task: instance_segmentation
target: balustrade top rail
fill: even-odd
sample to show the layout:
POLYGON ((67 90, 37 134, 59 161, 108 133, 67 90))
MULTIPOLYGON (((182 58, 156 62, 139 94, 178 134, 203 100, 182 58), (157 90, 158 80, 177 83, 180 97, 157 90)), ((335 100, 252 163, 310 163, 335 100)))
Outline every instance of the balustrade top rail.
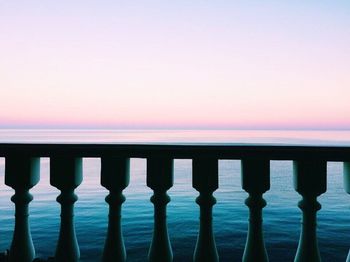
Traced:
POLYGON ((35 144, 19 143, 0 143, 0 157, 4 157, 8 155, 16 155, 21 154, 36 157, 47 157, 65 155, 63 156, 92 157, 117 156, 122 156, 140 158, 144 158, 158 156, 166 156, 178 159, 183 159, 197 157, 208 157, 222 159, 241 159, 247 157, 257 157, 272 160, 295 160, 307 158, 316 158, 331 161, 350 161, 350 146, 317 146, 301 145, 267 144, 165 144, 156 143, 138 144, 125 144, 121 143, 117 144, 69 144, 65 143, 57 144, 43 144, 39 143, 35 144))

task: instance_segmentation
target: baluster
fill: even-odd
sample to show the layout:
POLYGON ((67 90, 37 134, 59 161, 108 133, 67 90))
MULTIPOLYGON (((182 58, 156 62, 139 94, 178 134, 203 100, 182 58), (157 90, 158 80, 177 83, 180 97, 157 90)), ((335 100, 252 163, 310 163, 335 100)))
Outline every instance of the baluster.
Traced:
POLYGON ((247 159, 243 159, 241 163, 241 171, 242 187, 249 195, 245 202, 245 203, 249 208, 249 223, 246 243, 242 261, 247 262, 264 262, 269 260, 265 246, 262 226, 263 222, 262 215, 262 209, 266 206, 266 202, 261 195, 270 189, 270 164, 268 159, 252 158, 247 159))
POLYGON ((193 260, 197 262, 205 261, 210 262, 220 261, 217 251, 212 226, 212 209, 216 202, 215 198, 212 194, 218 187, 218 160, 213 158, 194 158, 192 162, 193 176, 192 183, 193 187, 199 192, 199 196, 196 198, 196 202, 200 207, 200 223, 199 232, 195 249, 193 260))
POLYGON ((101 157, 101 185, 105 187, 110 192, 105 201, 109 204, 108 229, 102 259, 102 261, 118 261, 122 262, 126 261, 126 252, 124 244, 121 226, 121 205, 126 200, 122 192, 129 184, 129 178, 130 162, 129 158, 113 157, 101 157))
POLYGON ((170 202, 170 198, 167 193, 167 190, 173 186, 173 159, 164 157, 152 157, 147 159, 147 186, 151 188, 154 192, 154 193, 150 200, 154 205, 154 227, 153 236, 148 256, 149 261, 154 261, 165 262, 173 260, 173 255, 171 245, 168 234, 166 218, 166 205, 170 202))
POLYGON ((293 162, 294 176, 294 189, 302 196, 302 200, 297 204, 302 211, 302 225, 299 243, 295 259, 294 262, 314 262, 321 261, 320 253, 318 247, 316 230, 317 220, 317 211, 321 209, 321 206, 317 200, 317 197, 326 191, 327 169, 327 161, 316 159, 301 159, 293 162))
POLYGON ((61 194, 57 198, 57 202, 61 204, 61 220, 59 236, 56 249, 55 257, 55 261, 61 261, 68 262, 79 261, 80 256, 80 252, 76 236, 74 224, 74 204, 78 198, 74 191, 82 182, 82 158, 72 157, 51 157, 50 162, 50 184, 60 190, 61 194))
POLYGON ((29 204, 33 198, 29 191, 34 186, 39 182, 40 176, 40 158, 33 158, 25 156, 7 156, 5 164, 5 184, 11 187, 15 190, 15 194, 11 197, 11 201, 15 203, 15 225, 14 232, 9 254, 9 261, 14 262, 32 262, 35 257, 35 251, 31 235, 28 216, 29 218, 29 204))
MULTIPOLYGON (((350 194, 350 162, 346 162, 343 164, 344 170, 343 180, 344 182, 344 188, 347 193, 350 194)), ((350 262, 350 250, 346 259, 346 262, 350 262)))

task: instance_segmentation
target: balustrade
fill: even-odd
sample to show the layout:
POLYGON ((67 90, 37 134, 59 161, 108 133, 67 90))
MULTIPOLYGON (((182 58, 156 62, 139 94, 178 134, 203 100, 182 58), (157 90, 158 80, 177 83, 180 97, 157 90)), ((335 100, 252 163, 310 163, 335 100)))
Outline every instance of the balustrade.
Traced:
POLYGON ((15 204, 15 226, 8 259, 11 262, 31 262, 35 257, 35 251, 30 230, 28 216, 29 218, 28 205, 33 199, 32 195, 28 191, 39 182, 40 172, 40 159, 22 155, 6 156, 5 169, 5 184, 13 188, 15 192, 11 199, 15 204))
POLYGON ((126 261, 126 252, 123 239, 121 225, 121 205, 126 200, 122 192, 129 184, 129 174, 130 162, 129 158, 115 157, 101 157, 101 185, 108 189, 110 193, 106 198, 106 201, 109 205, 109 211, 108 224, 107 237, 105 243, 102 260, 105 261, 119 261, 121 262, 126 261))
POLYGON ((261 197, 270 187, 270 164, 268 159, 260 158, 249 158, 242 160, 241 170, 242 178, 242 187, 249 195, 245 202, 250 211, 249 216, 248 234, 242 261, 247 262, 263 262, 268 261, 268 257, 264 241, 262 225, 262 210, 266 205, 266 201, 261 197))
POLYGON ((170 202, 170 198, 166 192, 173 186, 173 159, 164 157, 152 157, 147 159, 147 186, 151 188, 154 192, 153 196, 151 197, 151 201, 154 205, 154 227, 153 236, 148 256, 149 261, 156 262, 167 262, 173 260, 173 255, 168 233, 166 218, 166 205, 170 202))
MULTIPOLYGON (((343 164, 344 174, 343 176, 344 180, 344 188, 347 193, 350 194, 350 162, 346 162, 343 164)), ((346 259, 346 262, 350 262, 350 250, 346 259)))
MULTIPOLYGON (((265 247, 263 230, 262 209, 267 205, 262 195, 270 189, 270 160, 293 160, 294 177, 294 188, 303 197, 298 205, 302 212, 302 218, 300 238, 295 258, 297 262, 322 261, 317 242, 317 212, 321 207, 316 198, 326 192, 327 170, 327 161, 344 161, 344 187, 346 192, 350 194, 350 147, 255 146, 240 146, 147 145, 44 145, 0 144, 0 156, 5 157, 5 184, 13 188, 15 193, 11 199, 15 205, 15 224, 12 242, 9 252, 0 253, 0 261, 23 262, 32 262, 36 257, 29 224, 29 204, 33 198, 29 190, 39 182, 40 172, 40 157, 50 157, 50 184, 61 191, 57 199, 61 207, 61 221, 54 261, 79 261, 80 252, 74 225, 74 204, 78 199, 74 191, 81 183, 83 178, 82 161, 83 157, 101 157, 101 185, 109 191, 106 201, 109 207, 108 227, 101 261, 126 261, 127 254, 123 238, 121 223, 122 205, 125 200, 123 190, 128 186, 130 177, 130 157, 147 158, 147 186, 153 190, 153 195, 150 199, 154 206, 154 222, 153 235, 148 254, 148 261, 161 262, 173 261, 173 254, 167 227, 167 205, 170 201, 167 191, 173 186, 174 174, 174 159, 192 159, 192 187, 200 193, 195 202, 199 205, 199 231, 193 257, 194 261, 217 262, 219 258, 213 231, 213 208, 217 199, 212 195, 218 188, 219 173, 218 168, 218 159, 241 159, 241 171, 242 187, 249 195, 245 202, 249 210, 249 216, 247 238, 242 258, 243 262, 268 262, 268 254, 265 247)), ((350 252, 346 260, 350 262, 350 252)))
POLYGON ((326 191, 327 167, 326 161, 318 159, 302 159, 293 162, 294 172, 294 186, 296 191, 302 196, 302 200, 297 204, 302 211, 302 225, 299 244, 294 262, 307 262, 312 261, 314 262, 321 261, 320 253, 318 247, 316 229, 317 221, 316 212, 321 209, 321 206, 317 200, 317 197, 326 191))
POLYGON ((57 202, 61 203, 61 222, 58 242, 57 244, 55 256, 55 261, 64 262, 72 262, 79 261, 80 256, 80 252, 76 236, 74 224, 74 204, 78 198, 74 191, 82 182, 82 159, 75 157, 52 157, 50 160, 50 184, 61 191, 61 193, 57 198, 57 202))
POLYGON ((199 232, 194 254, 194 261, 198 262, 203 261, 214 262, 219 260, 219 258, 215 242, 212 225, 212 208, 216 201, 215 197, 211 194, 218 188, 218 160, 214 158, 194 158, 192 162, 193 175, 192 182, 193 187, 201 194, 197 197, 196 202, 200 207, 200 221, 199 232))

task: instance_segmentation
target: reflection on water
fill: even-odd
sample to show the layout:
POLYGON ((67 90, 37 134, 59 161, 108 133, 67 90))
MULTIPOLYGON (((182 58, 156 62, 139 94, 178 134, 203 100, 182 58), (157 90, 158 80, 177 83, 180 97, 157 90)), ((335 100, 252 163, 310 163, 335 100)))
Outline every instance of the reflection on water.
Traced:
MULTIPOLYGON (((116 142, 148 142, 152 141, 165 142, 217 142, 224 143, 263 142, 339 144, 349 144, 350 138, 349 132, 323 132, 324 136, 303 132, 292 135, 293 132, 262 131, 257 134, 252 131, 244 136, 244 132, 221 131, 216 133, 212 131, 199 132, 198 137, 194 131, 174 131, 150 131, 145 134, 140 131, 131 132, 86 132, 30 131, 7 132, 1 131, 1 141, 33 142, 116 142)), ((292 181, 292 163, 288 161, 271 161, 271 190, 264 195, 268 204, 264 211, 264 225, 266 245, 271 261, 292 260, 298 244, 300 223, 300 211, 297 206, 300 196, 294 191, 292 181)), ((220 186, 215 195, 218 201, 214 208, 214 227, 218 249, 221 261, 240 261, 245 243, 248 213, 244 201, 247 195, 240 187, 240 161, 222 160, 219 162, 220 186)), ((100 159, 84 159, 84 181, 76 191, 79 197, 76 207, 76 223, 77 235, 81 250, 82 261, 98 261, 102 251, 107 225, 107 205, 104 200, 108 192, 101 186, 99 177, 100 167, 100 159)), ((344 261, 350 246, 350 198, 344 191, 342 185, 342 163, 328 163, 328 188, 326 193, 319 198, 322 208, 319 213, 318 228, 320 249, 324 261, 344 261)), ((198 230, 198 207, 194 201, 198 193, 191 186, 191 160, 175 160, 175 183, 169 194, 172 200, 168 206, 168 223, 175 261, 191 261, 198 230)), ((127 199, 123 206, 123 229, 129 261, 145 261, 152 235, 153 217, 153 207, 149 199, 152 193, 146 186, 145 172, 146 164, 145 159, 132 159, 130 185, 124 192, 127 199)), ((42 162, 41 182, 31 191, 35 198, 30 206, 32 235, 37 253, 41 257, 53 256, 58 235, 59 223, 59 206, 55 199, 60 192, 49 185, 49 159, 43 157, 42 162)), ((14 208, 9 199, 14 191, 4 185, 4 159, 0 160, 0 249, 3 250, 9 247, 13 230, 14 220, 13 216, 14 208)))

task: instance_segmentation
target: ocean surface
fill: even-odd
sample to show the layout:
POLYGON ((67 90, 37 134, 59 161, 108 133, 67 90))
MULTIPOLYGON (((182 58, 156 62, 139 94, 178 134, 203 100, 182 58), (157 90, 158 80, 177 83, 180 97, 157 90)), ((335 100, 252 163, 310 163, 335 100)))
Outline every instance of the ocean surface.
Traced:
MULTIPOLYGON (((243 130, 237 131, 223 130, 219 131, 191 130, 125 130, 121 131, 107 130, 0 130, 0 142, 85 143, 91 142, 104 143, 249 143, 320 145, 350 145, 350 131, 256 131, 243 130)), ((293 188, 292 177, 292 161, 271 161, 271 189, 264 196, 268 204, 264 209, 264 228, 266 247, 271 261, 293 261, 299 239, 301 213, 296 204, 301 198, 293 188)), ((247 194, 241 189, 240 172, 240 161, 230 160, 219 160, 219 189, 214 193, 218 203, 214 206, 214 228, 217 247, 221 261, 241 261, 246 239, 248 210, 244 203, 247 194)), ((84 178, 83 182, 76 191, 79 198, 75 206, 75 222, 77 236, 81 251, 81 261, 100 261, 107 227, 108 206, 103 199, 109 192, 100 185, 100 161, 96 158, 86 158, 83 163, 84 178)), ((327 192, 318 198, 323 207, 318 213, 318 238, 323 261, 345 261, 350 245, 350 196, 344 192, 342 180, 342 163, 328 162, 328 173, 327 192)), ((123 192, 126 198, 122 211, 122 223, 128 261, 147 261, 147 255, 152 235, 153 221, 153 206, 149 199, 152 194, 152 190, 146 187, 146 159, 131 159, 131 178, 129 187, 123 192)), ((199 195, 191 186, 191 160, 175 160, 174 186, 168 192, 171 198, 168 208, 168 227, 174 254, 174 261, 191 261, 197 237, 199 221, 199 209, 194 199, 199 195)), ((54 254, 59 228, 59 205, 55 200, 59 193, 57 189, 49 185, 49 158, 41 158, 41 181, 31 191, 34 197, 30 205, 30 223, 33 240, 38 257, 46 258, 54 254)), ((14 190, 4 185, 4 159, 0 157, 0 252, 10 247, 14 225, 14 204, 9 200, 14 190)))

